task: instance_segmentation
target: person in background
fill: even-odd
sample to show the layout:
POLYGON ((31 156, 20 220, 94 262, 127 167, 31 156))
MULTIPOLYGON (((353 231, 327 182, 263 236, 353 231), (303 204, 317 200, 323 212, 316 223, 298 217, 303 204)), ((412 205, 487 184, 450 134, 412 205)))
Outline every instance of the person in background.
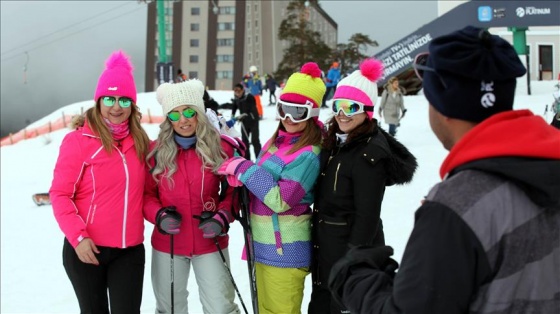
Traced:
POLYGON ((269 94, 269 106, 277 105, 276 104, 277 99, 275 94, 276 92, 277 83, 275 79, 270 74, 266 74, 265 76, 266 80, 266 86, 265 90, 268 90, 269 94), (274 101, 272 100, 274 97, 274 101))
POLYGON ((259 120, 263 118, 263 110, 262 106, 261 97, 263 89, 262 82, 258 73, 257 67, 253 65, 250 67, 250 71, 249 76, 246 80, 246 86, 249 93, 254 97, 259 116, 259 120))
POLYGON ((188 79, 186 75, 183 73, 181 69, 178 69, 177 71, 177 75, 175 81, 175 83, 179 83, 187 80, 188 79))
POLYGON ((381 102, 379 108, 379 114, 380 118, 384 118, 385 122, 390 126, 388 131, 390 135, 395 136, 401 119, 403 116, 406 110, 404 106, 404 98, 405 90, 399 86, 399 81, 397 77, 391 77, 388 82, 384 87, 381 98, 381 102))
POLYGON ((247 149, 246 150, 245 158, 251 160, 251 154, 249 148, 250 144, 252 144, 254 153, 256 158, 258 157, 261 150, 261 146, 259 136, 259 125, 258 110, 257 112, 255 97, 249 93, 245 93, 243 85, 238 83, 234 87, 234 99, 232 99, 232 117, 234 117, 238 109, 241 114, 236 119, 241 122, 242 139, 247 149))
POLYGON ((212 97, 211 98, 207 90, 204 90, 203 100, 205 109, 210 109, 214 111, 216 113, 218 113, 218 109, 219 105, 212 97))
POLYGON ((144 222, 142 196, 144 187, 145 157, 148 151, 149 139, 138 118, 137 94, 133 76, 133 67, 127 55, 121 51, 116 51, 107 59, 105 68, 98 80, 94 96, 95 105, 86 111, 83 125, 65 136, 60 147, 60 151, 54 170, 52 185, 49 192, 55 218, 65 236, 62 253, 63 265, 74 289, 82 313, 140 313, 145 262, 144 235, 144 222))
POLYGON ((375 59, 367 59, 360 64, 360 68, 339 82, 333 98, 332 108, 335 115, 327 124, 328 133, 323 143, 323 149, 321 157, 321 170, 316 189, 313 214, 313 243, 312 292, 308 313, 348 313, 347 309, 334 301, 328 288, 328 279, 333 264, 343 257, 350 248, 362 245, 368 245, 374 247, 385 246, 385 241, 380 214, 386 186, 407 183, 411 181, 417 165, 416 159, 401 143, 378 127, 377 121, 373 118, 374 108, 378 98, 376 81, 382 76, 383 64, 375 59))
POLYGON ((429 103, 429 123, 436 137, 449 152, 440 169, 441 182, 432 188, 415 215, 415 223, 404 253, 399 271, 395 274, 396 262, 391 259, 392 247, 358 247, 349 251, 332 270, 329 285, 333 293, 353 313, 518 313, 556 313, 560 308, 559 262, 560 213, 560 132, 529 110, 513 110, 516 82, 526 71, 513 47, 505 40, 482 29, 468 26, 462 29, 431 40, 428 53, 416 56, 414 67, 423 82, 424 94, 429 103))
POLYGON ((336 87, 341 78, 341 73, 339 67, 339 63, 334 61, 331 67, 327 73, 327 75, 325 79, 326 88, 326 92, 324 96, 324 100, 322 101, 323 107, 323 108, 327 108, 326 101, 330 99, 331 99, 331 91, 334 95, 335 90, 336 92, 336 87))
POLYGON ((224 262, 229 265, 228 243, 229 239, 227 233, 229 225, 233 221, 232 208, 232 198, 233 188, 229 187, 220 196, 221 177, 214 172, 223 161, 234 155, 233 146, 220 139, 220 134, 206 117, 203 101, 204 86, 200 80, 188 80, 184 82, 173 84, 166 83, 159 86, 156 92, 157 98, 167 119, 161 123, 158 138, 152 145, 147 158, 150 171, 146 173, 146 184, 144 196, 144 210, 146 219, 156 226, 152 233, 152 281, 156 302, 156 313, 170 313, 173 305, 176 313, 188 313, 188 292, 187 288, 191 267, 196 277, 200 299, 205 313, 240 313, 234 301, 235 291, 224 262), (171 283, 170 270, 171 254, 174 254, 174 304, 171 304, 170 287, 171 283), (222 252, 226 260, 222 261, 217 245, 222 252), (171 242, 173 236, 176 240, 171 242))
POLYGON ((316 63, 305 63, 300 72, 291 75, 277 103, 277 112, 281 120, 273 136, 265 145, 263 151, 255 162, 240 157, 227 160, 221 165, 218 173, 223 174, 245 186, 250 192, 251 225, 254 245, 259 313, 300 313, 305 279, 311 264, 311 205, 313 201, 313 189, 319 173, 319 158, 322 133, 322 125, 318 119, 322 97, 326 89, 320 78, 320 71, 316 63))

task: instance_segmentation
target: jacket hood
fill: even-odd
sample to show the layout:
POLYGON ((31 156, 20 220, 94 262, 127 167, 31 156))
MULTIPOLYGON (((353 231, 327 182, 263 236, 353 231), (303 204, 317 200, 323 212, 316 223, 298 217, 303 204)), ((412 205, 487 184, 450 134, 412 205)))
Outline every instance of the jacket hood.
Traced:
POLYGON ((451 150, 441 167, 440 174, 442 178, 449 176, 466 169, 482 170, 505 178, 515 183, 526 192, 529 197, 537 204, 544 207, 553 206, 560 206, 560 152, 560 131, 550 126, 540 117, 533 114, 528 110, 517 110, 497 114, 482 122, 465 135, 451 150))
POLYGON ((364 141, 369 141, 369 149, 380 149, 385 153, 385 157, 388 161, 386 164, 388 177, 386 185, 388 186, 396 184, 405 184, 411 181, 418 165, 416 159, 405 146, 381 128, 377 128, 377 131, 357 137, 356 139, 343 145, 350 147, 364 141))

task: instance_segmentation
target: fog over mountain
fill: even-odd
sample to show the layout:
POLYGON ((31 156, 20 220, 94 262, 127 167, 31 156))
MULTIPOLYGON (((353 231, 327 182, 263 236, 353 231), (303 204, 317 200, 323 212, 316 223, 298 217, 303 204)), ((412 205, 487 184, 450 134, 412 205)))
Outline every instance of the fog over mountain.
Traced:
POLYGON ((18 131, 42 116, 71 103, 92 98, 97 80, 104 67, 104 62, 113 50, 122 49, 130 55, 135 66, 135 75, 138 92, 144 91, 146 27, 147 6, 136 1, 0 1, 1 93, 1 135, 5 137, 10 132, 18 131))
MULTIPOLYGON (((1 0, 0 4, 1 92, 0 107, 1 111, 0 136, 5 136, 10 132, 17 132, 39 118, 71 103, 91 99, 93 95, 98 76, 103 69, 105 60, 115 49, 122 49, 130 55, 136 70, 135 75, 138 92, 144 92, 147 4, 137 1, 11 1, 1 0)), ((373 40, 377 40, 381 46, 368 51, 374 53, 396 41, 435 18, 437 2, 431 1, 334 1, 320 1, 321 6, 338 24, 339 42, 347 42, 351 35, 359 32, 368 35, 373 40)))

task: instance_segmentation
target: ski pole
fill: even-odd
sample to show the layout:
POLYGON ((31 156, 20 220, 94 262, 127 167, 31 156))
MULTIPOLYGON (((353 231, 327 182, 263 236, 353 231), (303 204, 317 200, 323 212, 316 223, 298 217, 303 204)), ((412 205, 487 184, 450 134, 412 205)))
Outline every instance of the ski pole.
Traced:
POLYGON ((255 259, 250 220, 249 195, 248 189, 245 187, 240 187, 239 189, 240 193, 239 200, 241 208, 240 213, 240 221, 243 227, 245 234, 244 238, 245 242, 245 247, 247 254, 247 262, 248 270, 250 281, 252 302, 253 310, 254 314, 259 314, 258 301, 258 296, 256 280, 255 267, 255 259))
POLYGON ((174 236, 172 233, 170 236, 170 268, 171 288, 171 314, 174 314, 174 236))
MULTIPOLYGON (((252 145, 253 145, 253 144, 250 137, 249 136, 249 135, 245 128, 243 123, 241 123, 241 127, 242 131, 249 141, 249 144, 252 145)), ((248 147, 247 149, 249 149, 248 147)))
POLYGON ((223 264, 227 271, 230 277, 232 283, 241 303, 244 310, 245 314, 248 314, 248 311, 245 305, 238 288, 235 282, 234 278, 228 265, 227 264, 225 257, 219 245, 217 238, 214 238, 214 241, 220 255, 223 262, 223 264))

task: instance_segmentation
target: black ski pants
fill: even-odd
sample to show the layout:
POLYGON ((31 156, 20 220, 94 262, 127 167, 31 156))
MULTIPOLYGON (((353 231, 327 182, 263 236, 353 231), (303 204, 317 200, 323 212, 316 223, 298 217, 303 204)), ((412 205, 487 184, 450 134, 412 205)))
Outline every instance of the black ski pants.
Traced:
POLYGON ((244 157, 249 160, 251 160, 250 145, 252 145, 255 156, 255 160, 257 158, 262 148, 260 143, 259 134, 259 121, 254 121, 249 123, 243 123, 242 128, 242 140, 246 146, 246 152, 244 157), (252 138, 249 142, 249 135, 252 138))
POLYGON ((141 305, 145 262, 145 249, 143 244, 123 249, 98 246, 100 253, 95 255, 100 265, 87 264, 80 261, 74 249, 65 238, 63 249, 63 265, 72 284, 78 300, 81 314, 139 314, 141 305))

